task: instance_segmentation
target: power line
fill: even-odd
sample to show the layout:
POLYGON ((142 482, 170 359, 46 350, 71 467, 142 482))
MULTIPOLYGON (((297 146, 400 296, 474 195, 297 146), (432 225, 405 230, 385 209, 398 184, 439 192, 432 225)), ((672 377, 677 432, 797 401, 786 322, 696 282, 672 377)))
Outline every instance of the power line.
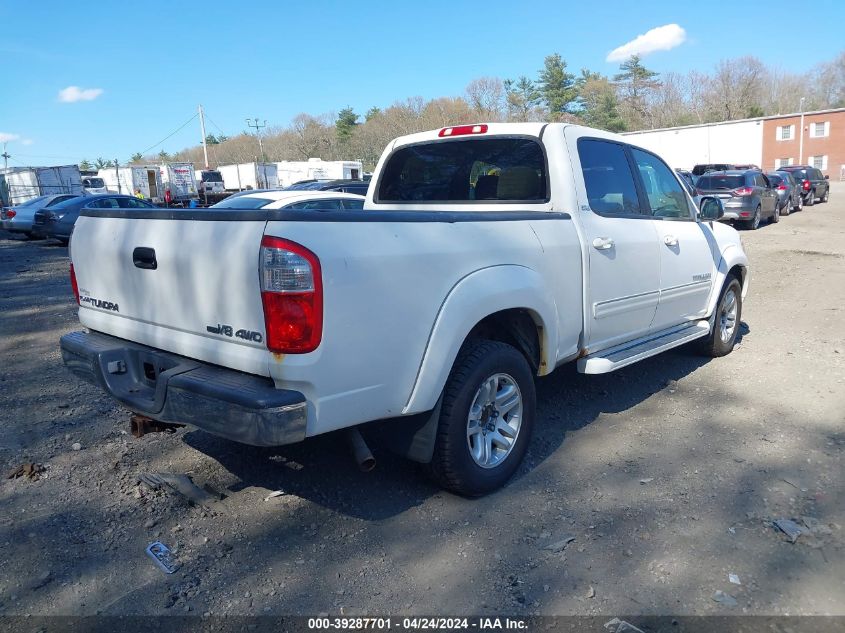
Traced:
POLYGON ((205 114, 206 118, 219 132, 225 136, 227 136, 225 132, 208 116, 207 111, 205 114))
POLYGON ((155 144, 147 148, 139 153, 143 154, 159 146, 184 128, 194 120, 198 117, 198 113, 196 113, 179 127, 163 139, 155 144))

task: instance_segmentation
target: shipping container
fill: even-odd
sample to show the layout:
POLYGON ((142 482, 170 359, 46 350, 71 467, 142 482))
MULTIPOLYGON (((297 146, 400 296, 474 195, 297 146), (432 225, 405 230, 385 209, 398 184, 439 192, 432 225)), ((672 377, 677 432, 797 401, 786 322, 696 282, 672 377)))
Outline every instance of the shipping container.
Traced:
POLYGON ((248 189, 274 189, 279 188, 277 172, 277 165, 273 163, 260 163, 252 162, 241 164, 220 166, 218 170, 221 173, 226 191, 240 191, 248 189))
POLYGON ((164 191, 158 166, 128 166, 130 167, 107 168, 99 170, 98 177, 104 180, 109 192, 132 195, 139 191, 144 197, 154 203, 160 203, 164 201, 164 191))
POLYGON ((3 205, 8 206, 19 204, 41 195, 59 194, 63 193, 74 194, 83 194, 83 187, 79 169, 76 165, 47 167, 11 167, 4 169, 0 169, 0 195, 3 205))
POLYGON ((286 187, 303 180, 321 179, 332 180, 347 179, 360 180, 363 175, 362 161, 324 161, 319 158, 311 158, 307 161, 284 161, 276 163, 278 176, 279 186, 286 187))

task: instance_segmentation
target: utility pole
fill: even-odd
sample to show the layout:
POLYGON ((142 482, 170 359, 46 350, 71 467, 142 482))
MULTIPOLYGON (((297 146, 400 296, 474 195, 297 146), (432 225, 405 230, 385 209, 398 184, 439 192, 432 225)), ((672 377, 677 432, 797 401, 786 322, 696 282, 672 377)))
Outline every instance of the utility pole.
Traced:
POLYGON ((266 127, 266 120, 263 121, 263 123, 259 124, 259 120, 257 116, 252 123, 253 119, 247 118, 246 121, 247 125, 251 128, 256 128, 256 135, 258 142, 261 155, 262 162, 266 162, 263 147, 262 141, 260 135, 260 129, 266 127))
POLYGON ((798 164, 801 165, 803 164, 803 146, 804 114, 804 107, 805 97, 801 97, 800 100, 800 106, 799 104, 801 114, 800 118, 799 141, 799 157, 798 164))
POLYGON ((201 104, 198 107, 199 118, 200 122, 202 138, 202 143, 204 155, 205 169, 208 170, 209 168, 208 154, 207 143, 207 138, 205 125, 203 108, 201 104))
POLYGON ((3 142, 3 148, 4 150, 2 156, 4 160, 4 170, 8 170, 8 160, 12 156, 8 154, 7 149, 7 142, 3 142))

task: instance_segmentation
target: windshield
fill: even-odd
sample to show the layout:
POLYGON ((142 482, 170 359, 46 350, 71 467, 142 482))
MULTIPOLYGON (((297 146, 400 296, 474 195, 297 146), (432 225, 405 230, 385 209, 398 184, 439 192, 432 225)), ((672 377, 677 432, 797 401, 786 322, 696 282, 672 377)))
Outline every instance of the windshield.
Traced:
POLYGON ((104 179, 100 178, 86 178, 83 182, 84 186, 88 188, 101 188, 105 187, 104 179))
POLYGON ((547 196, 545 158, 539 142, 534 138, 497 138, 438 141, 403 147, 394 152, 385 165, 378 189, 378 201, 449 202, 509 201, 534 202, 545 201, 547 196))
POLYGON ((697 188, 705 190, 729 190, 738 188, 744 186, 745 182, 744 176, 738 175, 708 175, 701 176, 697 182, 697 188))
POLYGON ((259 209, 275 201, 273 199, 249 196, 247 195, 224 200, 208 208, 242 209, 246 210, 251 209, 259 209))
POLYGON ((222 176, 220 172, 214 171, 202 171, 201 178, 202 182, 223 182, 222 176))

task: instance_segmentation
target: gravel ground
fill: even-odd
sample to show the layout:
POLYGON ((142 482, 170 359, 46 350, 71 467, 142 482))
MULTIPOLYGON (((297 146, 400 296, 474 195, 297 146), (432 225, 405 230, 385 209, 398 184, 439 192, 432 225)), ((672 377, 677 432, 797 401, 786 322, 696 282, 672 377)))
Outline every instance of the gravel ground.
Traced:
POLYGON ((609 375, 587 377, 566 366, 538 383, 538 422, 525 466, 505 489, 480 500, 465 500, 429 485, 415 465, 377 449, 378 467, 370 474, 359 474, 341 439, 333 435, 273 450, 242 446, 190 429, 135 438, 129 432, 129 412, 63 370, 57 344, 60 335, 78 328, 67 273, 67 250, 59 245, 0 237, 0 465, 5 473, 24 463, 40 463, 47 469, 36 478, 0 479, 0 615, 185 614, 581 614, 586 615, 845 614, 845 505, 842 456, 845 445, 845 188, 837 181, 830 201, 742 235, 754 268, 741 343, 730 357, 707 361, 682 348, 609 375), (137 483, 138 474, 157 473, 185 474, 223 499, 194 506, 179 494, 137 483), (143 552, 156 539, 172 547, 181 566, 174 575, 164 575, 143 552), (769 522, 788 517, 811 527, 792 544, 769 522), (714 600, 717 590, 737 600, 735 606, 714 600))

